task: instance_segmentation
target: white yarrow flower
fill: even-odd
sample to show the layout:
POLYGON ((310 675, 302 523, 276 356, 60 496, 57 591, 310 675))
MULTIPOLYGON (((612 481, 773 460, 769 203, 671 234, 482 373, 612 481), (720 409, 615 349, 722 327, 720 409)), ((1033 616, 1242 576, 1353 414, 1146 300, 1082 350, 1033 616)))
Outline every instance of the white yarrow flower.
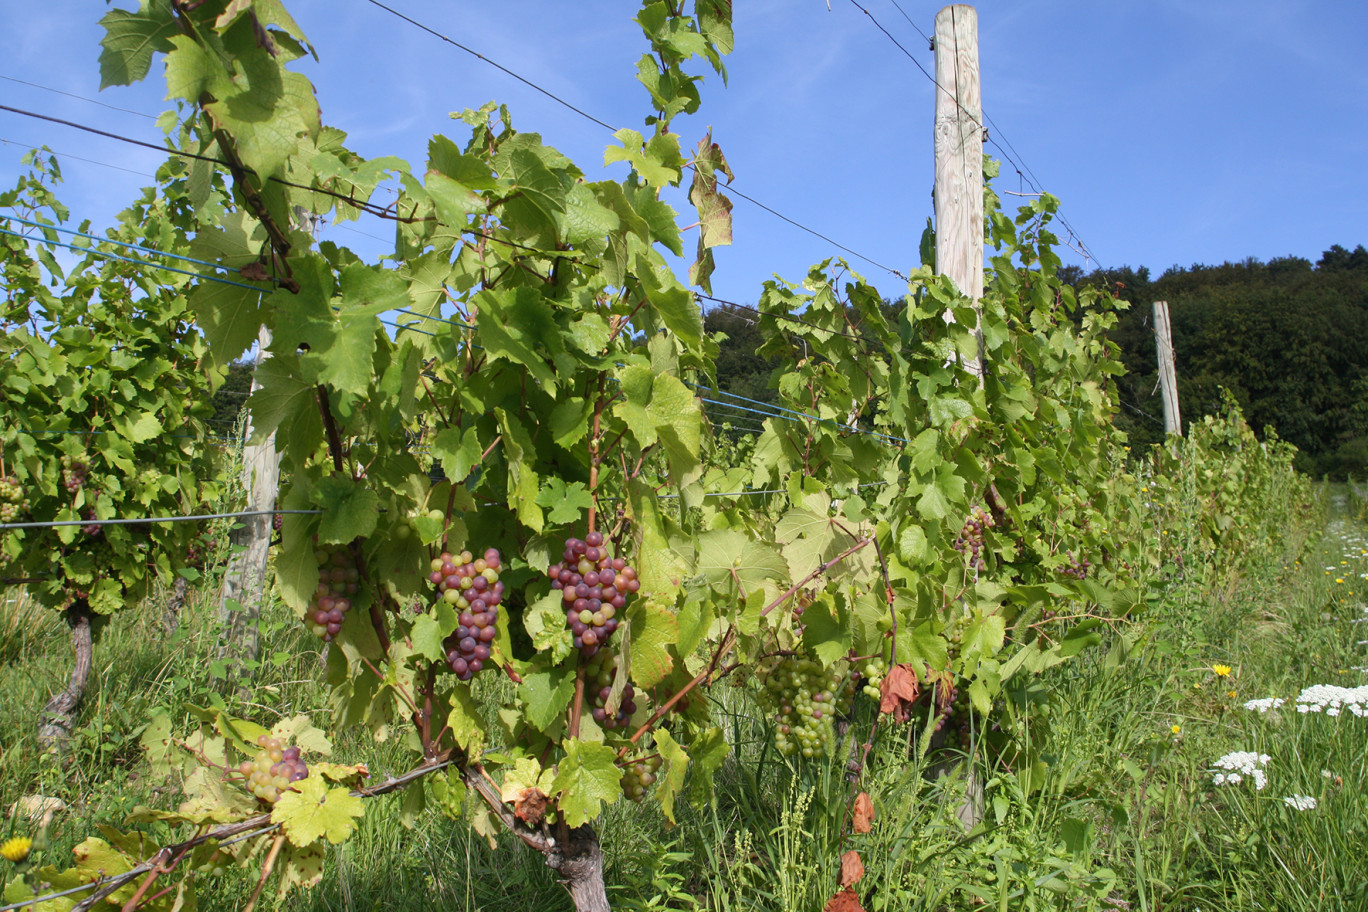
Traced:
POLYGON ((1271 710, 1279 707, 1286 702, 1283 698, 1275 697, 1270 698, 1266 698, 1251 700, 1243 704, 1245 709, 1262 713, 1266 713, 1271 710))
POLYGON ((1284 804, 1298 811, 1305 811, 1313 809, 1317 806, 1317 802, 1314 797, 1299 795, 1292 795, 1283 797, 1284 804))
POLYGON ((1213 784, 1218 786, 1226 784, 1240 784, 1246 775, 1254 781, 1257 790, 1261 790, 1267 785, 1267 776, 1262 768, 1271 759, 1269 755, 1246 751, 1238 751, 1225 754, 1212 765, 1218 769, 1229 771, 1224 773, 1216 773, 1213 777, 1213 784))
POLYGON ((1330 716, 1339 716, 1344 709, 1361 718, 1368 714, 1368 684, 1352 688, 1326 684, 1317 684, 1303 689, 1296 699, 1298 712, 1303 713, 1324 713, 1330 716))

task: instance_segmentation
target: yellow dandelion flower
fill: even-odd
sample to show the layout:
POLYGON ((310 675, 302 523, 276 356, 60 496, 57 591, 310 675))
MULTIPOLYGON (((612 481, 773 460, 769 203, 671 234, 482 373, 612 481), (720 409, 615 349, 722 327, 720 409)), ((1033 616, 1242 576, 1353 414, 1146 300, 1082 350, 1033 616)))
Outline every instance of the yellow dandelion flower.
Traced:
POLYGON ((32 840, 27 837, 14 837, 0 844, 0 856, 11 862, 16 863, 24 861, 29 855, 32 845, 32 840))
POLYGON ((1336 578, 1335 581, 1338 584, 1343 584, 1344 581, 1343 578, 1336 578))
POLYGON ((1195 689, 1201 689, 1203 685, 1199 682, 1194 682, 1193 687, 1195 689))
POLYGON ((1230 666, 1223 664, 1216 664, 1210 667, 1216 675, 1223 678, 1229 676, 1232 670, 1230 666))
POLYGON ((1171 732, 1176 735, 1181 733, 1182 730, 1180 725, 1174 723, 1171 727, 1171 732))
POLYGON ((1237 694, 1236 690, 1231 690, 1227 692, 1227 697, 1232 698, 1236 698, 1237 694))

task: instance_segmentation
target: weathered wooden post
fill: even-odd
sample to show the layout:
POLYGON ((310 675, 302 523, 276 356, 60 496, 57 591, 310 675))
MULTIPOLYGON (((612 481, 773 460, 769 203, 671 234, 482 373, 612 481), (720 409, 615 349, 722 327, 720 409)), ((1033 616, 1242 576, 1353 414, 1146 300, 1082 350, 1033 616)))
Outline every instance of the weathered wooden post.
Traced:
MULTIPOLYGON (((983 291, 984 228, 982 155, 984 139, 982 117, 976 8, 957 4, 943 8, 935 19, 935 126, 934 131, 935 165, 934 204, 937 272, 951 278, 960 291, 977 303, 983 291)), ((964 367, 981 377, 983 372, 982 338, 977 357, 966 361, 964 367)))
MULTIPOLYGON (((964 368, 983 378, 985 354, 976 306, 983 293, 984 232, 983 131, 978 44, 977 13, 973 6, 958 4, 942 8, 936 17, 934 34, 936 89, 934 140, 935 152, 935 181, 934 196, 937 272, 951 278, 959 290, 974 302, 977 349, 974 357, 963 360, 964 368)), ((962 824, 970 830, 984 815, 984 787, 971 758, 966 759, 965 796, 957 814, 962 824)))
POLYGON ((1155 301, 1153 305, 1153 317, 1157 351, 1158 369, 1162 398, 1165 433, 1182 435, 1182 429, 1177 387, 1169 309, 1167 301, 1155 301))

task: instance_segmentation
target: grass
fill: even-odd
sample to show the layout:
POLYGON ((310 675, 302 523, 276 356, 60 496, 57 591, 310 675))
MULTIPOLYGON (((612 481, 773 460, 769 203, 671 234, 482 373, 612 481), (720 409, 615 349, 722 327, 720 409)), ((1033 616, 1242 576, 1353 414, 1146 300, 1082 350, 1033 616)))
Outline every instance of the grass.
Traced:
MULTIPOLYGON (((1296 712, 1291 703, 1266 716, 1242 708, 1254 697, 1294 697, 1305 685, 1362 683, 1363 649, 1368 540, 1342 491, 1325 492, 1303 527, 1289 503, 1270 502, 1267 526, 1240 554, 1198 554, 1200 539, 1175 515, 1163 565, 1151 613, 1098 648, 1012 690, 990 735, 1011 750, 990 760, 985 750, 934 767, 918 755, 908 726, 879 726, 859 787, 874 795, 877 815, 869 834, 848 834, 848 809, 856 788, 846 768, 873 721, 869 705, 858 710, 852 731, 824 761, 794 762, 778 756, 745 688, 719 687, 709 699, 734 748, 706 801, 681 808, 678 826, 670 827, 653 804, 616 803, 601 821, 611 898, 616 909, 819 910, 836 889, 841 852, 857 848, 866 867, 860 897, 868 910, 1035 909, 1152 910, 1361 910, 1368 907, 1365 718, 1296 712), (1212 762, 1234 749, 1268 753, 1268 787, 1212 785, 1212 762), (985 788, 985 818, 968 833, 956 819, 969 763, 985 788), (1295 794, 1316 798, 1314 810, 1296 811, 1282 800, 1295 794)), ((0 611, 0 808, 28 795, 59 798, 68 808, 55 817, 45 859, 58 861, 100 824, 121 825, 131 807, 175 801, 150 775, 137 747, 140 726, 158 706, 184 717, 184 705, 211 700, 210 666, 219 626, 207 597, 192 597, 175 636, 161 634, 163 595, 110 621, 100 633, 90 687, 63 767, 33 748, 34 712, 67 675, 69 651, 61 621, 10 589, 0 611)), ((307 910, 554 910, 570 906, 541 857, 502 838, 493 848, 467 826, 424 808, 412 829, 402 825, 399 798, 378 799, 351 840, 330 852, 323 883, 287 904, 307 910)), ((264 611, 263 659, 245 712, 263 721, 325 705, 317 645, 277 604, 264 611)), ((343 736, 335 753, 379 772, 399 772, 410 760, 404 747, 343 736)), ((202 879, 201 908, 241 909, 254 886, 254 871, 202 879)))

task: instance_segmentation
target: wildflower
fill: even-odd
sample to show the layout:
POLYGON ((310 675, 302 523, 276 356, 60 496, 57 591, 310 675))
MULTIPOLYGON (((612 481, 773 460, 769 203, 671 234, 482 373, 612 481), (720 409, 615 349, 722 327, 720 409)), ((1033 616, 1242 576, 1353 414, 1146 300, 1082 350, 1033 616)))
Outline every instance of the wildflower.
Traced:
POLYGON ((1227 697, 1232 699, 1237 696, 1237 692, 1235 690, 1227 691, 1227 697))
POLYGON ((1283 797, 1284 804, 1298 811, 1305 811, 1313 809, 1317 806, 1317 802, 1314 797, 1299 795, 1292 795, 1283 797))
POLYGON ((1269 755, 1246 751, 1238 751, 1225 754, 1212 765, 1218 769, 1229 771, 1224 773, 1218 772, 1213 777, 1213 785, 1240 784, 1245 776, 1253 778, 1257 790, 1261 790, 1267 785, 1267 777, 1262 767, 1271 759, 1269 755))
POLYGON ((1323 769, 1321 772, 1322 777, 1328 779, 1333 778, 1333 773, 1328 769, 1323 769))
POLYGON ((0 844, 0 856, 11 862, 16 863, 24 861, 29 855, 32 845, 32 840, 27 837, 14 837, 0 844))
POLYGON ((1177 724, 1173 724, 1171 727, 1171 732, 1175 735, 1180 735, 1182 730, 1181 726, 1177 724))
POLYGON ((1323 712, 1328 716, 1338 716, 1346 708, 1354 715, 1360 717, 1368 716, 1368 685, 1350 688, 1326 684, 1318 684, 1303 689, 1296 699, 1298 712, 1303 713, 1318 713, 1323 712))
POLYGON ((1223 664, 1216 664, 1211 667, 1213 672, 1218 676, 1223 678, 1229 676, 1232 670, 1230 666, 1223 664))

